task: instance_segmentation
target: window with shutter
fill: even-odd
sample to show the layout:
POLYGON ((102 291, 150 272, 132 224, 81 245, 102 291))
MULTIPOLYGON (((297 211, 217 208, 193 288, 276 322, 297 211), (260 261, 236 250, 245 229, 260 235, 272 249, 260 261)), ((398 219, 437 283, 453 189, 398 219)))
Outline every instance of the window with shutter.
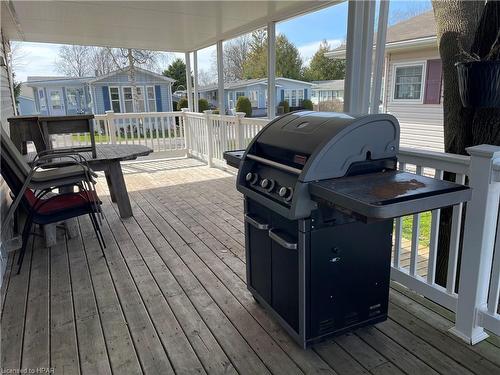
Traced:
POLYGON ((424 104, 440 104, 441 100, 442 74, 442 63, 440 59, 436 59, 432 60, 427 60, 427 67, 424 100, 424 104))

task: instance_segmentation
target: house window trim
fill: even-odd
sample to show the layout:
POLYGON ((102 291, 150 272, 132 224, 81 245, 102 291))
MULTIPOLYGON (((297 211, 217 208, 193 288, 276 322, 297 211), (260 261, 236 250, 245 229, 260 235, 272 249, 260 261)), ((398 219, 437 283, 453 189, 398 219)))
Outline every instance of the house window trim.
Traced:
POLYGON ((37 91, 38 99, 39 103, 40 111, 45 110, 43 111, 48 111, 48 107, 47 102, 46 93, 44 88, 38 88, 37 91), (43 98, 40 97, 40 92, 42 92, 43 96, 43 98))
POLYGON ((108 90, 110 105, 110 109, 114 111, 113 106, 113 100, 111 94, 111 89, 112 89, 116 88, 118 92, 118 101, 120 109, 120 112, 118 113, 125 113, 123 112, 122 103, 122 94, 119 86, 110 86, 109 85, 108 90))
POLYGON ((148 85, 144 86, 145 91, 144 92, 145 107, 146 111, 149 112, 157 112, 156 103, 156 93, 155 86, 153 85, 148 85), (148 94, 148 88, 152 88, 153 95, 153 99, 149 99, 148 94), (149 103, 152 100, 154 102, 155 110, 153 111, 151 109, 149 103))
POLYGON ((396 63, 393 63, 392 76, 392 89, 391 102, 396 103, 404 103, 423 104, 424 100, 424 92, 425 92, 427 63, 425 60, 419 60, 417 61, 412 61, 396 63), (421 80, 420 99, 399 99, 395 98, 396 88, 396 74, 397 68, 412 67, 416 66, 422 66, 421 80))

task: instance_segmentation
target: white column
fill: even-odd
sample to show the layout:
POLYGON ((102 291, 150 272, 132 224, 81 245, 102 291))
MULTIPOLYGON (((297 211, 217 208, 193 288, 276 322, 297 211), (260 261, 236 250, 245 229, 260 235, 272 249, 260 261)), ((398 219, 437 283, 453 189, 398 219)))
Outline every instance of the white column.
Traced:
POLYGON ((367 1, 358 1, 350 0, 348 8, 348 27, 346 51, 346 73, 344 97, 344 111, 355 113, 368 113, 370 88, 371 84, 371 74, 373 39, 373 29, 375 9, 375 2, 367 1))
POLYGON ((373 83, 370 104, 370 113, 379 113, 379 108, 384 66, 385 48, 388 17, 389 5, 389 0, 381 0, 379 9, 378 24, 376 47, 373 72, 373 83))
POLYGON ((192 87, 191 74, 191 70, 190 53, 186 51, 185 55, 186 73, 186 87, 188 102, 188 106, 190 111, 193 111, 194 107, 193 106, 192 87))
POLYGON ((218 41, 216 46, 217 48, 217 62, 218 84, 218 101, 219 113, 224 116, 225 112, 224 91, 224 78, 223 55, 223 41, 218 41))
POLYGON ((373 47, 374 25, 376 1, 363 1, 364 8, 363 17, 364 17, 363 24, 364 31, 363 32, 362 65, 363 70, 362 73, 361 91, 360 100, 361 100, 360 107, 360 113, 368 113, 370 100, 370 92, 372 79, 373 53, 373 47))
POLYGON ((193 69, 194 89, 194 110, 195 112, 199 112, 199 106, 198 99, 199 101, 198 94, 198 68, 197 51, 193 51, 193 69))
POLYGON ((268 81, 267 88, 268 98, 267 105, 268 119, 274 119, 276 112, 276 82, 275 78, 276 64, 276 22, 269 22, 267 25, 268 47, 268 81))
POLYGON ((493 160, 500 157, 500 147, 488 145, 480 145, 465 149, 471 156, 469 180, 472 191, 472 197, 467 206, 464 231, 459 283, 458 300, 455 325, 450 331, 470 344, 474 344, 488 337, 488 335, 480 325, 478 318, 479 309, 486 309, 490 276, 493 259, 494 247, 498 213, 500 188, 500 183, 492 181, 492 172, 493 160))

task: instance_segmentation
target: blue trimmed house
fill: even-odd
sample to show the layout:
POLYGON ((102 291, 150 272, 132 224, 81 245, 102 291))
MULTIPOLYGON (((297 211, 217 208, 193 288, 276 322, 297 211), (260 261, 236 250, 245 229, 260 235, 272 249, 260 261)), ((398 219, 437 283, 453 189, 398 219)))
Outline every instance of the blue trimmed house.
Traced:
MULTIPOLYGON (((252 79, 229 82, 224 84, 224 95, 225 107, 231 111, 235 108, 238 97, 245 96, 249 98, 251 102, 253 111, 252 112, 252 117, 265 116, 267 111, 267 78, 252 79)), ((311 93, 312 83, 286 78, 276 77, 276 104, 282 101, 288 101, 290 107, 300 107, 303 99, 310 99, 311 93)), ((199 92, 200 98, 205 98, 212 107, 218 107, 218 102, 217 95, 218 91, 216 83, 199 88, 199 92)))
POLYGON ((128 70, 118 70, 104 76, 75 78, 71 77, 29 77, 26 86, 32 88, 35 101, 36 112, 43 115, 50 115, 99 114, 103 114, 108 110, 112 110, 117 113, 144 112, 167 112, 172 111, 172 85, 175 80, 141 68, 135 68, 135 79, 139 101, 132 100, 132 89, 129 79, 128 70))

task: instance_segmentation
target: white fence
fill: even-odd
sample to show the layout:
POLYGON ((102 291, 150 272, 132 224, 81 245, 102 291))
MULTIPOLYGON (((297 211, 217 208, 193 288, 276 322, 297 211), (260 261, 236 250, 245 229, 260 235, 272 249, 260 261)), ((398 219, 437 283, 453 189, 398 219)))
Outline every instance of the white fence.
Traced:
MULTIPOLYGON (((400 169, 441 179, 446 172, 453 173, 456 182, 469 184, 473 190, 471 202, 453 207, 451 220, 446 281, 444 288, 435 281, 441 210, 432 211, 431 216, 426 277, 420 276, 417 267, 422 246, 420 242, 421 214, 416 214, 412 217, 409 265, 403 266, 401 260, 403 236, 402 217, 395 220, 392 279, 419 293, 454 312, 456 316, 456 326, 450 331, 473 345, 486 337, 485 329, 500 335, 500 316, 499 311, 500 289, 500 227, 498 223, 500 188, 500 147, 483 145, 468 148, 469 156, 465 156, 409 149, 401 149, 398 156, 400 169)), ((208 111, 201 113, 183 112, 116 114, 112 112, 96 116, 97 143, 137 143, 147 145, 157 151, 195 157, 205 161, 208 165, 226 168, 222 153, 227 150, 244 149, 255 135, 268 123, 267 119, 246 118, 240 114, 236 116, 215 115, 208 111)), ((86 139, 65 136, 58 141, 76 144, 86 139)))
MULTIPOLYGON (((141 113, 115 113, 112 111, 107 111, 105 115, 95 115, 94 127, 96 144, 141 144, 152 148, 156 153, 161 152, 165 152, 164 156, 175 156, 186 155, 186 141, 184 123, 184 117, 182 112, 163 112, 141 113)), ((90 138, 88 134, 67 134, 51 136, 55 147, 81 146, 90 144, 90 138)))

